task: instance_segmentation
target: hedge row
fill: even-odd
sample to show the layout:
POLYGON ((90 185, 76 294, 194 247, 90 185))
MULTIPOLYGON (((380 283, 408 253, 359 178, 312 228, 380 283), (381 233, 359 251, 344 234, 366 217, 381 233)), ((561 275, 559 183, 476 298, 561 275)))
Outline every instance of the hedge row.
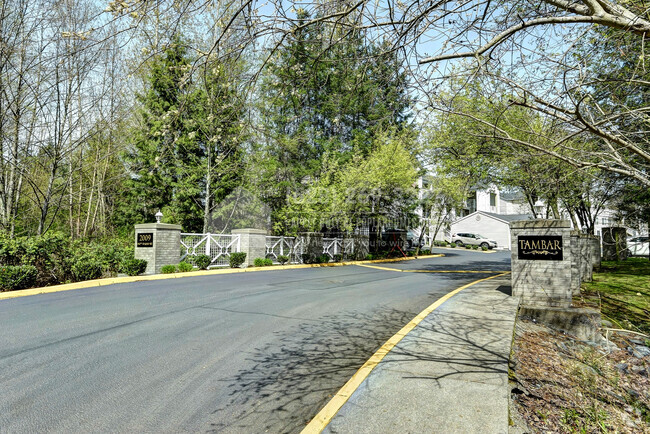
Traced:
POLYGON ((23 289, 36 286, 45 286, 75 281, 80 281, 114 276, 121 272, 131 275, 141 274, 146 269, 146 261, 135 259, 132 245, 129 241, 117 240, 109 240, 102 242, 75 241, 71 243, 68 237, 61 233, 49 232, 41 236, 11 238, 5 233, 0 232, 0 291, 23 289))

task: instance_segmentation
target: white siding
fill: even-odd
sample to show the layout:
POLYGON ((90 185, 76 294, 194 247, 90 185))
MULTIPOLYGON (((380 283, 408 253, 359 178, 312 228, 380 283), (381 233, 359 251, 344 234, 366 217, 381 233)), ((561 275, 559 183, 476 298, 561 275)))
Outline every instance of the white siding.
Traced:
POLYGON ((505 248, 510 249, 510 237, 509 239, 510 229, 509 224, 486 215, 476 213, 466 217, 461 220, 451 224, 452 234, 460 232, 465 232, 478 233, 488 238, 496 241, 499 249, 505 248))
POLYGON ((530 213, 530 207, 525 203, 514 201, 508 201, 500 198, 500 207, 501 211, 499 213, 503 215, 523 214, 530 213))

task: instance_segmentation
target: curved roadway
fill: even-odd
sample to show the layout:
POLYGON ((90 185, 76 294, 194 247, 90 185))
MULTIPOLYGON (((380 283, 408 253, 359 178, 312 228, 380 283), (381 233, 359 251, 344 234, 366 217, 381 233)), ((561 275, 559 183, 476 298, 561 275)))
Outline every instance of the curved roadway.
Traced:
MULTIPOLYGON (((298 432, 379 346, 437 298, 464 284, 489 275, 465 273, 408 273, 354 266, 218 275, 133 283, 18 298, 0 301, 0 432, 260 432, 298 432)), ((376 265, 387 268, 438 271, 461 270, 509 270, 510 252, 490 254, 444 249, 445 257, 376 265)))

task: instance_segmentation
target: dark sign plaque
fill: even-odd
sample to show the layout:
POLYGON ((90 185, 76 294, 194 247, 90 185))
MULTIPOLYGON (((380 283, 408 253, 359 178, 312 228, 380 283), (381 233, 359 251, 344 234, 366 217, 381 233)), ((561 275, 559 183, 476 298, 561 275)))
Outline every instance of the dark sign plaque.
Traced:
POLYGON ((555 260, 559 261, 563 260, 563 253, 562 236, 550 235, 546 236, 528 235, 522 235, 517 237, 518 259, 523 260, 555 260))
POLYGON ((139 247, 153 247, 153 233, 138 233, 137 236, 137 242, 136 246, 139 247))

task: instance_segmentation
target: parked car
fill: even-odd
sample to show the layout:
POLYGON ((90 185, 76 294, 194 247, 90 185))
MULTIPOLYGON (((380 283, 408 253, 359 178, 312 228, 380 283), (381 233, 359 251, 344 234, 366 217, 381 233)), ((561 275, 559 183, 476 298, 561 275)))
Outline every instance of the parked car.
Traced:
MULTIPOLYGON (((410 249, 414 248, 418 246, 419 236, 412 231, 410 230, 408 231, 407 232, 407 247, 410 249)), ((419 247, 422 248, 424 245, 424 240, 420 243, 419 247)))
POLYGON ((648 256, 650 248, 650 236, 639 236, 637 237, 629 238, 627 241, 627 248, 631 256, 648 256))
POLYGON ((456 234, 452 234, 451 242, 459 246, 468 245, 478 245, 482 247, 484 246, 488 248, 492 249, 497 247, 497 242, 489 239, 479 234, 475 233, 458 233, 456 234))

